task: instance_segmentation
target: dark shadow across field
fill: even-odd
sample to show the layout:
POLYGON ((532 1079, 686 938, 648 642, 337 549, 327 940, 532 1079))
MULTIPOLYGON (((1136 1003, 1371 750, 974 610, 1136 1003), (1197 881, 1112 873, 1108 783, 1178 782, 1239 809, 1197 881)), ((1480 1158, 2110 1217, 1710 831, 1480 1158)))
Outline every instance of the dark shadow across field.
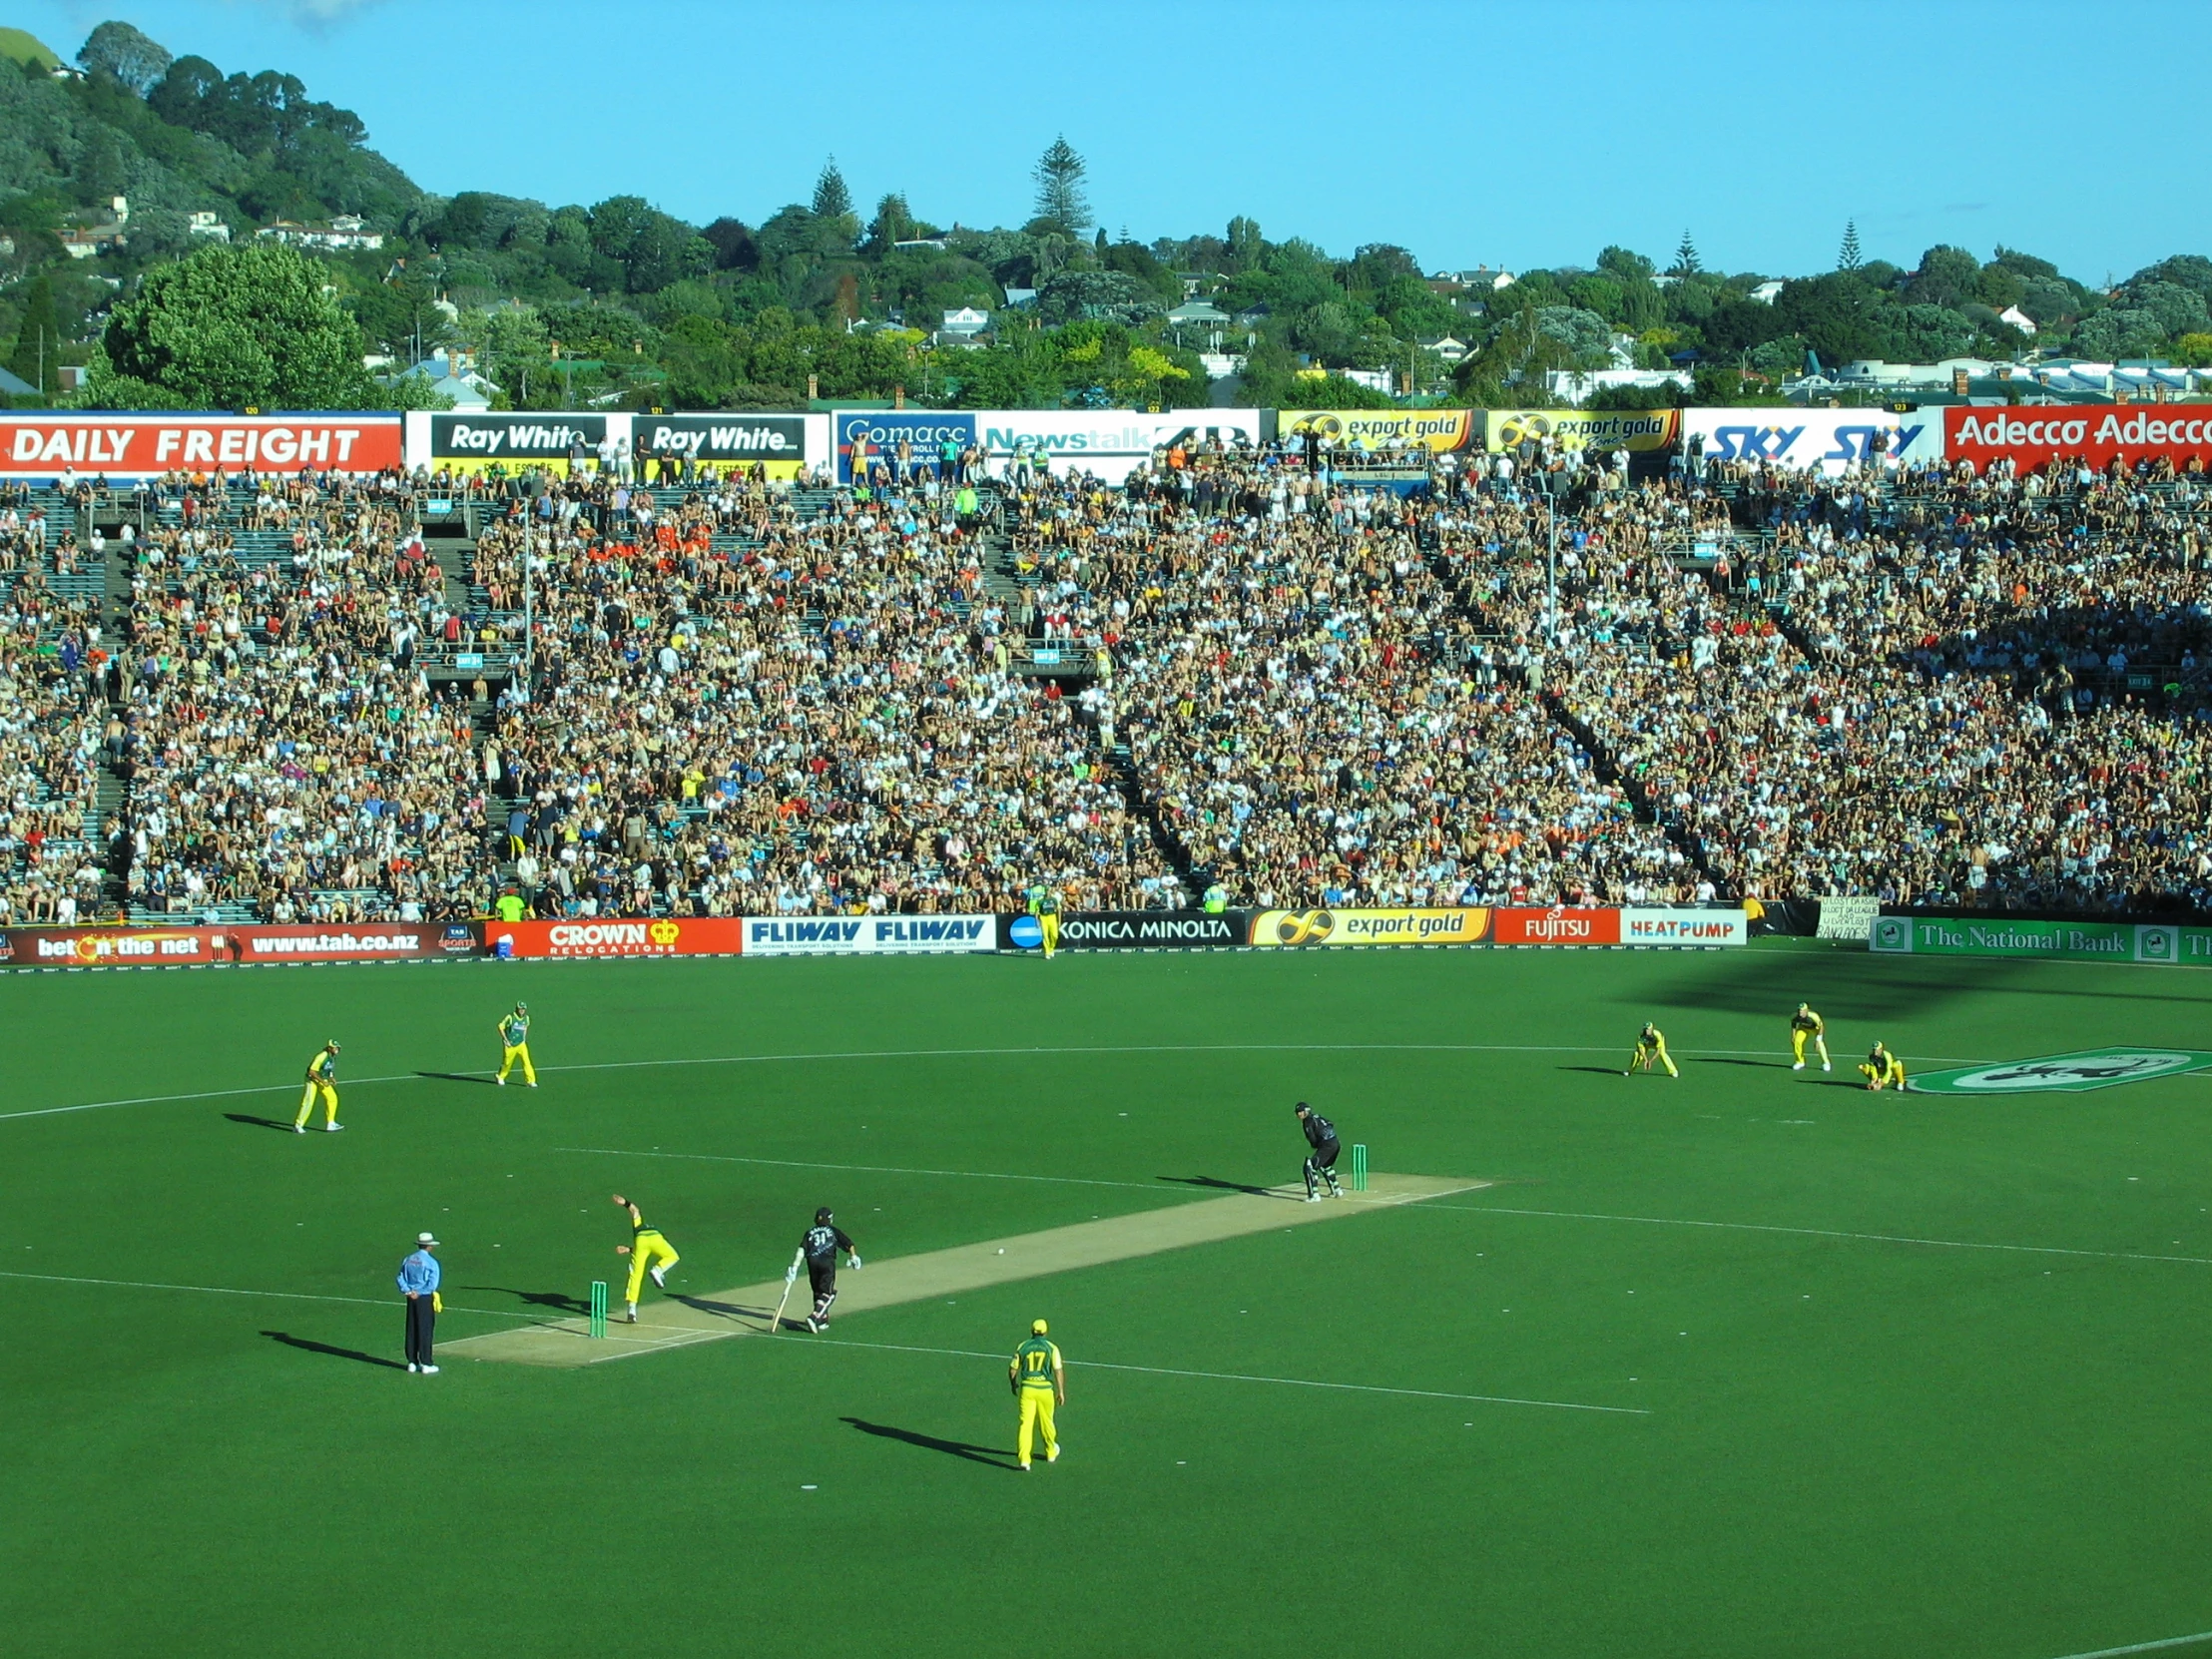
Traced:
POLYGON ((402 1362, 334 1346, 276 1331, 263 1331, 263 1335, 276 1342, 297 1350, 350 1361, 383 1369, 404 1370, 402 1362))
POLYGON ((484 1074, 466 1074, 419 1070, 414 1074, 420 1078, 496 1086, 494 1077, 484 1074))
POLYGON ((225 1119, 244 1126, 262 1127, 282 1132, 292 1132, 294 1125, 289 1122, 242 1113, 224 1113, 225 1119))
POLYGON ((1006 1448, 985 1446, 948 1439, 912 1430, 847 1416, 841 1419, 860 1431, 877 1437, 895 1440, 1003 1469, 1012 1469, 1017 1466, 1006 1448))
POLYGON ((479 1286, 463 1286, 456 1289, 511 1297, 527 1305, 573 1313, 589 1313, 588 1303, 583 1299, 557 1292, 527 1293, 503 1287, 479 1286))
POLYGON ((1272 1196, 1272 1189, 1262 1185, 1233 1181, 1211 1176, 1195 1176, 1183 1177, 1162 1175, 1155 1178, 1161 1181, 1225 1191, 1239 1192, 1259 1196, 1272 1196))

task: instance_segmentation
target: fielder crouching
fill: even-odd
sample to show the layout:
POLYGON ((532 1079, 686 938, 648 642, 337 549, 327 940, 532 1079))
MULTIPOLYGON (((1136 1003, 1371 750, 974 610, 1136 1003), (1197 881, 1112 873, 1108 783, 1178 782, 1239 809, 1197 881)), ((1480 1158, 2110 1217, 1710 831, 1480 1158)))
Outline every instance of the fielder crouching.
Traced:
POLYGON ((801 1248, 806 1261, 815 1302, 814 1310, 807 1321, 808 1330, 818 1334, 828 1328, 830 1310, 836 1298, 836 1254, 839 1249, 845 1252, 849 1266, 856 1272, 863 1266, 852 1240, 833 1224, 832 1211, 828 1207, 820 1207, 813 1226, 804 1235, 801 1248))

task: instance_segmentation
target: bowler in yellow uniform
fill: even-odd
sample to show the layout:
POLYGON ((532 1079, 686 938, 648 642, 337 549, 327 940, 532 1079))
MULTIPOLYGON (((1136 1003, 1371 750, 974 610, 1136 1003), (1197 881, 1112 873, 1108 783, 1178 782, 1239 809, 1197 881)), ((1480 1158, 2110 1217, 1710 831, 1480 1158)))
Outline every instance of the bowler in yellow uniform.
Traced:
POLYGON ((336 1059, 340 1046, 336 1040, 330 1040, 309 1060, 305 1075, 305 1085, 294 1125, 295 1133, 303 1133, 318 1095, 325 1112, 324 1129, 338 1132, 343 1126, 337 1122, 336 1059))
POLYGON ((1879 1091, 1886 1087, 1894 1087, 1902 1092, 1907 1087, 1907 1076, 1903 1061, 1878 1040, 1873 1046, 1866 1061, 1858 1068, 1868 1080, 1866 1087, 1870 1090, 1879 1091))
POLYGON ((1815 1011, 1810 1009, 1809 1004, 1801 1002, 1792 1017, 1790 1026, 1793 1049, 1793 1070, 1805 1070, 1805 1047, 1809 1039, 1814 1042, 1824 1073, 1833 1069, 1825 1041, 1825 1020, 1815 1011))
POLYGON ((644 1222, 639 1206, 617 1193, 612 1199, 614 1204, 627 1210, 633 1233, 632 1244, 617 1246, 617 1254, 631 1257, 626 1293, 627 1323, 637 1323, 637 1306, 644 1279, 649 1272, 657 1286, 666 1291, 665 1271, 681 1261, 678 1253, 660 1231, 644 1222))
POLYGON ((1038 920, 1044 957, 1050 959, 1056 952, 1060 927, 1059 902, 1056 892, 1049 886, 1039 882, 1028 889, 1027 899, 1030 913, 1038 920))
POLYGON ((1667 1050, 1664 1034, 1653 1023, 1647 1022, 1639 1034, 1632 1055, 1630 1068, 1622 1073, 1625 1077, 1637 1070, 1648 1070, 1655 1063, 1663 1066, 1671 1077, 1678 1077, 1679 1073, 1667 1050))
POLYGON ((511 1014, 502 1018, 497 1027, 502 1042, 502 1061, 495 1078, 497 1085, 504 1086, 510 1070, 519 1060, 527 1087, 536 1087, 536 1078, 528 1047, 529 1016, 526 1003, 518 1002, 511 1014))
POLYGON ((1033 1433, 1040 1433, 1047 1463, 1056 1461, 1061 1452, 1055 1429, 1055 1404, 1065 1404, 1064 1369, 1060 1351, 1048 1339, 1047 1321, 1034 1320, 1030 1338, 1019 1345, 1009 1365, 1009 1382, 1018 1400, 1017 1465, 1023 1472, 1031 1469, 1031 1448, 1033 1433))

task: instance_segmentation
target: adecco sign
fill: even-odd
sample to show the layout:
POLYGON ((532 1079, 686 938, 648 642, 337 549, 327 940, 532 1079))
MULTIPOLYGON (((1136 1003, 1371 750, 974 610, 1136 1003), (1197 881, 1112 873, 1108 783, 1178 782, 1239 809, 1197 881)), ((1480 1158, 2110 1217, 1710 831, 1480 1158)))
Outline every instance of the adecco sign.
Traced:
POLYGON ((1969 460, 1982 467, 1997 459, 2010 459, 2023 471, 2039 468, 2061 458, 2083 458, 2098 468, 2117 458, 2167 457, 2178 465, 2198 456, 2212 461, 2212 419, 2202 405, 2144 405, 2120 407, 2075 405, 1995 408, 1955 407, 1944 410, 1945 444, 1949 458, 1969 460))
POLYGON ((1877 435, 1884 439, 1883 461, 1890 466, 1940 461, 1944 452, 1944 425, 1934 408, 1893 415, 1865 409, 1706 409, 1685 410, 1683 429, 1685 442, 1695 438, 1708 462, 1758 462, 1799 470, 1817 469, 1832 476, 1875 460, 1877 435))
POLYGON ((278 416, 92 414, 0 416, 0 476, 45 478, 71 470, 90 476, 153 476, 172 471, 246 470, 285 473, 327 469, 360 473, 399 467, 402 459, 402 425, 398 416, 305 414, 278 416))

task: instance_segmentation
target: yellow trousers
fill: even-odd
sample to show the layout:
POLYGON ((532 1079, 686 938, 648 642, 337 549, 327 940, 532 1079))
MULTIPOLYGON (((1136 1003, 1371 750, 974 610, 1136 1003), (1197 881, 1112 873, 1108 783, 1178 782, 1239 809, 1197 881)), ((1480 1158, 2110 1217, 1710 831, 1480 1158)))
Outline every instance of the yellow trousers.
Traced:
POLYGON ((1870 1063, 1862 1063, 1858 1068, 1867 1079, 1869 1088, 1878 1091, 1890 1085, 1902 1091, 1907 1087, 1907 1077, 1905 1068, 1901 1060, 1894 1060, 1886 1071, 1870 1063))
POLYGON ((1804 1063, 1805 1047, 1809 1038, 1814 1041, 1816 1049, 1824 1067, 1830 1064, 1830 1058, 1825 1041, 1825 1036, 1793 1028, 1792 1035, 1794 1061, 1800 1064, 1804 1063))
POLYGON ((306 1084, 295 1119, 295 1126, 303 1126, 310 1117, 318 1092, 324 1109, 326 1123, 335 1122, 338 1102, 337 1091, 333 1085, 310 1080, 306 1084))
POLYGON ((1020 1413, 1017 1437, 1017 1461, 1024 1466, 1029 1465, 1033 1431, 1040 1434, 1047 1459, 1056 1458, 1058 1445, 1054 1423, 1055 1395, 1052 1387, 1023 1385, 1020 1389, 1020 1413))
POLYGON ((1045 912, 1039 915, 1043 953, 1048 958, 1053 955, 1057 947, 1060 923, 1057 912, 1045 912))
POLYGON ((1647 1068, 1654 1062, 1664 1066, 1669 1076, 1679 1076, 1678 1071, 1663 1042, 1651 1045, 1640 1042, 1635 1047, 1630 1069, 1647 1068))
POLYGON ((527 1044, 502 1047, 502 1063, 496 1076, 502 1083, 513 1066, 519 1059, 527 1083, 534 1086, 536 1079, 527 1044))
POLYGON ((650 1268, 657 1264, 664 1268, 673 1267, 680 1259, 679 1255, 662 1235, 652 1230, 636 1234, 632 1250, 631 1263, 625 1298, 626 1303, 634 1306, 638 1301, 644 1280, 650 1268))

